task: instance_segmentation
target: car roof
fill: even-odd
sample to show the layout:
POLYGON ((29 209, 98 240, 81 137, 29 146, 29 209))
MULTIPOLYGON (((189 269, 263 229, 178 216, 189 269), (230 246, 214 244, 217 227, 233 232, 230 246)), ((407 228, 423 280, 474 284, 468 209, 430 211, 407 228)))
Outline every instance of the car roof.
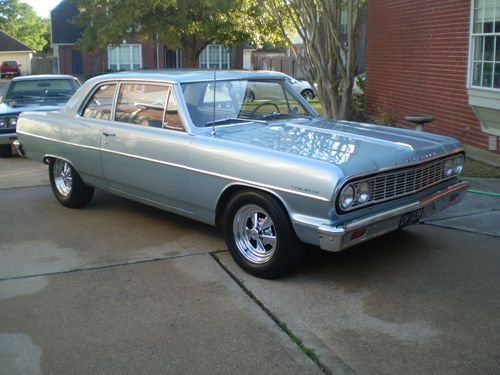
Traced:
POLYGON ((48 74, 44 74, 42 75, 35 75, 16 77, 11 80, 13 81, 17 81, 38 80, 46 80, 51 79, 49 80, 58 79, 72 79, 76 80, 76 78, 70 75, 62 75, 48 74))
POLYGON ((167 81, 175 83, 204 82, 213 80, 215 74, 217 81, 222 80, 251 79, 283 79, 287 77, 280 72, 264 71, 232 70, 205 70, 183 69, 166 69, 162 70, 144 70, 120 72, 103 75, 94 78, 98 80, 124 79, 129 80, 133 79, 144 80, 158 80, 167 81))

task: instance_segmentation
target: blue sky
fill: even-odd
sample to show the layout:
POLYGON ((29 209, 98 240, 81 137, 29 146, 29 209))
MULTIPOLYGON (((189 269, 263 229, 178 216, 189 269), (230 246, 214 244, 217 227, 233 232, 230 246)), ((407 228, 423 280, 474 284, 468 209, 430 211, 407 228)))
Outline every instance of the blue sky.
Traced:
POLYGON ((61 0, 22 0, 22 2, 29 3, 27 4, 31 5, 37 14, 42 17, 49 17, 50 12, 55 6, 61 2, 61 0))

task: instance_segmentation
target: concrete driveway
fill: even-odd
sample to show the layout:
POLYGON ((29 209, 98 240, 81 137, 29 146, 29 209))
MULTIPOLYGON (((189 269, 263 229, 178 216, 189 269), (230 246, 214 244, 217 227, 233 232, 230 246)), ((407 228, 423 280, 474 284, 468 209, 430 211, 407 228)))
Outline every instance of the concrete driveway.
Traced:
MULTIPOLYGON (((250 373, 301 374, 305 373, 364 374, 496 374, 500 366, 500 234, 498 230, 500 198, 491 195, 469 194, 465 202, 427 223, 387 236, 338 254, 324 253, 312 248, 300 269, 289 277, 277 281, 259 280, 241 272, 228 255, 220 232, 213 228, 98 191, 88 208, 77 210, 65 209, 55 201, 47 184, 44 166, 15 158, 0 160, 0 373, 16 374, 119 373, 250 373)), ((483 191, 500 191, 498 180, 472 182, 483 191)))

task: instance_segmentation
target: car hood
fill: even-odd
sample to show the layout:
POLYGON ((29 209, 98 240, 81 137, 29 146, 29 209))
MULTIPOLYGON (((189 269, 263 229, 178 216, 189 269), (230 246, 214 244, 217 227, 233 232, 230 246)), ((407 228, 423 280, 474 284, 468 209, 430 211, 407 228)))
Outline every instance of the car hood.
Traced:
POLYGON ((14 106, 7 102, 0 103, 0 115, 17 115, 22 112, 27 111, 55 111, 60 109, 64 104, 58 101, 40 102, 42 101, 16 101, 16 105, 14 106))
POLYGON ((242 143, 304 157, 337 165, 347 174, 369 172, 417 162, 441 156, 461 148, 461 144, 455 139, 435 134, 355 122, 314 119, 312 120, 300 120, 293 122, 278 122, 267 124, 248 123, 216 128, 216 136, 221 139, 242 143))

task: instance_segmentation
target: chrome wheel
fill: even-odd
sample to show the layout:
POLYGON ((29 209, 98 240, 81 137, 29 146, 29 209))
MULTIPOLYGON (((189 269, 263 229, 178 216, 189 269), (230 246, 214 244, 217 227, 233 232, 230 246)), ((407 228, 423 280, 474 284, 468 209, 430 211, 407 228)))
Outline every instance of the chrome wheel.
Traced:
POLYGON ((262 264, 268 262, 274 255, 277 245, 277 235, 275 226, 270 216, 261 207, 254 205, 244 205, 236 213, 233 220, 233 233, 236 246, 238 250, 245 259, 255 264, 262 264))
POLYGON ((301 94, 305 100, 310 100, 314 99, 314 93, 310 90, 307 89, 303 91, 302 90, 301 94))
POLYGON ((63 196, 68 196, 71 192, 73 184, 72 168, 70 164, 63 160, 57 159, 54 161, 53 172, 53 177, 55 185, 59 193, 63 196))

